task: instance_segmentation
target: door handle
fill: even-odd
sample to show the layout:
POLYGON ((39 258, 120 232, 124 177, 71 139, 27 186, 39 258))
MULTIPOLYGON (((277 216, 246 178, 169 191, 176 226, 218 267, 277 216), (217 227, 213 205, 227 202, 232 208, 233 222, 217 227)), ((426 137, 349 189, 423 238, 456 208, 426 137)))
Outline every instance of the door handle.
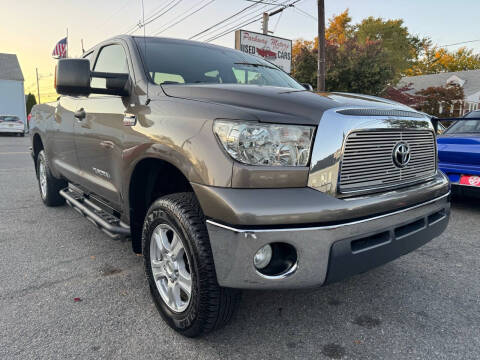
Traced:
POLYGON ((81 121, 82 120, 86 117, 86 113, 84 109, 82 108, 81 108, 74 113, 74 117, 81 121))
POLYGON ((102 141, 101 143, 100 141, 100 146, 101 146, 105 149, 113 149, 115 145, 114 144, 112 141, 102 141))

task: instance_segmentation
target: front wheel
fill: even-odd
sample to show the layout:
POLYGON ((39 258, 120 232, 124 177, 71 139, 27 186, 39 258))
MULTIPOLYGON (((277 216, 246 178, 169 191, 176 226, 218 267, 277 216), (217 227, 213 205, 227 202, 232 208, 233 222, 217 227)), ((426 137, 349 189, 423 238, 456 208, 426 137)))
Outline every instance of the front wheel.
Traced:
POLYGON ((193 337, 205 334, 227 323, 231 317, 240 297, 240 291, 220 287, 217 282, 214 264, 204 217, 199 205, 193 193, 179 193, 165 196, 155 201, 148 211, 143 227, 142 240, 145 270, 152 296, 157 307, 164 320, 176 331, 188 337, 193 337))
POLYGON ((37 157, 37 175, 40 193, 42 200, 46 206, 57 206, 65 204, 65 200, 59 193, 59 191, 67 186, 67 184, 65 180, 55 178, 51 173, 46 155, 44 150, 41 150, 37 157))

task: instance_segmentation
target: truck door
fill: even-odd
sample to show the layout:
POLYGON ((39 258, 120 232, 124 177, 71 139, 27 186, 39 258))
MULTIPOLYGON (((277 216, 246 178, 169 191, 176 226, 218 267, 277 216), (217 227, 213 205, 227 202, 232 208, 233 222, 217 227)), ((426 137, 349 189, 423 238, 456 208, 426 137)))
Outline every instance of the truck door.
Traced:
MULTIPOLYGON (((75 123, 75 141, 78 159, 83 176, 81 185, 106 200, 113 208, 120 208, 122 203, 121 195, 122 179, 121 172, 122 168, 123 136, 124 128, 123 121, 128 104, 128 98, 114 95, 91 94, 78 111, 84 111, 84 117, 75 123)), ((129 73, 129 69, 125 50, 121 44, 113 43, 102 47, 99 51, 93 70, 98 72, 121 73, 129 73)), ((105 79, 92 78, 91 86, 95 88, 105 88, 105 79)))
POLYGON ((53 164, 54 168, 64 176, 72 181, 77 181, 79 173, 79 165, 75 150, 74 135, 74 126, 75 120, 74 113, 76 106, 77 98, 68 96, 61 96, 55 107, 51 125, 47 149, 48 157, 53 164))

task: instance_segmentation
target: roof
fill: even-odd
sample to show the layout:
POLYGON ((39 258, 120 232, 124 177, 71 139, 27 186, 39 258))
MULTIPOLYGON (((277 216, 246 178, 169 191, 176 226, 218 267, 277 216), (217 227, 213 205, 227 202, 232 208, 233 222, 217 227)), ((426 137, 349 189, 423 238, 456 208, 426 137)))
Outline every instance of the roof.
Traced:
POLYGON ((24 81, 24 78, 16 54, 10 54, 0 53, 0 80, 5 80, 24 81))
POLYGON ((452 82, 456 83, 462 87, 465 95, 467 97, 480 91, 480 70, 467 70, 469 71, 449 72, 435 74, 404 77, 402 78, 397 86, 402 87, 406 85, 412 88, 408 93, 413 93, 431 87, 437 87, 444 86, 449 83, 452 82))

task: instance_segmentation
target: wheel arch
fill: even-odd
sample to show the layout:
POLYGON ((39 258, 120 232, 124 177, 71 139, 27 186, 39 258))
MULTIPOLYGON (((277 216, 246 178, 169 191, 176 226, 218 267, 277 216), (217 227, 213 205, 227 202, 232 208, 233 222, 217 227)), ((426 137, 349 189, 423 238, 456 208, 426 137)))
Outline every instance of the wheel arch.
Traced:
POLYGON ((36 163, 37 164, 38 155, 42 149, 43 151, 44 149, 44 147, 43 142, 40 135, 37 133, 36 132, 33 136, 32 143, 32 152, 35 166, 35 170, 38 176, 36 163))
POLYGON ((137 253, 141 253, 141 235, 144 219, 149 207, 159 197, 179 192, 194 192, 186 175, 175 165, 163 159, 154 157, 145 157, 138 161, 135 165, 129 178, 128 187, 126 187, 128 203, 128 219, 130 223, 133 250, 137 253))

